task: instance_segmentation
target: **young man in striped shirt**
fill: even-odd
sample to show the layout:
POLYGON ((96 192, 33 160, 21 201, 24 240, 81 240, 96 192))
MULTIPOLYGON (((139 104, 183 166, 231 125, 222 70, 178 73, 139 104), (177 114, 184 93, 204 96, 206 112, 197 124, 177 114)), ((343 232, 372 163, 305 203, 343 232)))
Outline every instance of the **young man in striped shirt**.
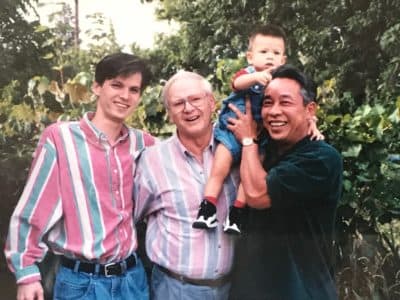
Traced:
POLYGON ((135 253, 137 246, 136 232, 132 218, 132 196, 133 174, 136 166, 133 157, 135 151, 154 143, 154 137, 139 130, 126 128, 123 121, 134 111, 140 100, 141 93, 148 83, 150 74, 144 61, 133 55, 122 53, 117 53, 105 57, 96 65, 95 80, 91 90, 97 97, 97 106, 95 112, 86 113, 80 121, 54 123, 44 130, 35 153, 29 176, 24 190, 11 218, 5 253, 10 268, 15 274, 18 286, 17 299, 38 300, 43 299, 43 290, 40 282, 41 277, 36 263, 42 260, 48 250, 62 256, 61 267, 57 274, 54 289, 54 299, 113 299, 148 299, 148 288, 142 263, 135 253))
MULTIPOLYGON (((213 232, 192 228, 192 224, 196 217, 199 205, 202 200, 203 190, 210 172, 216 145, 213 138, 212 114, 215 108, 215 102, 210 84, 201 76, 195 73, 181 71, 174 75, 166 84, 163 90, 163 100, 171 121, 176 125, 177 131, 172 137, 142 152, 138 160, 134 182, 135 218, 147 216, 146 248, 149 258, 155 265, 152 272, 151 297, 155 300, 188 300, 227 299, 230 286, 229 278, 233 257, 233 237, 224 233, 220 223, 213 232)), ((219 197, 217 213, 221 218, 227 214, 228 208, 235 199, 238 181, 238 173, 233 171, 226 179, 219 197)))

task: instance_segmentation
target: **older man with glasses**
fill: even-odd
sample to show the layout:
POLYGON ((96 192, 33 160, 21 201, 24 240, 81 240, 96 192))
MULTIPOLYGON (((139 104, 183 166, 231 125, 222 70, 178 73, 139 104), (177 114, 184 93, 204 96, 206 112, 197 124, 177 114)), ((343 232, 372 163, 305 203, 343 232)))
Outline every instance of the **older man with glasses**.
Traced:
MULTIPOLYGON (((199 205, 202 200, 203 189, 210 171, 216 146, 213 137, 212 114, 215 108, 215 101, 210 84, 201 76, 195 73, 182 71, 172 76, 163 88, 163 100, 171 122, 176 125, 177 130, 175 135, 142 153, 138 161, 134 182, 135 218, 148 217, 148 223, 146 237, 146 248, 148 256, 154 264, 151 282, 151 299, 191 299, 227 299, 230 286, 229 280, 233 258, 233 238, 223 233, 222 225, 218 225, 215 231, 211 232, 192 228, 192 224, 196 217, 199 205)), ((238 172, 233 172, 225 181, 218 203, 218 213, 222 219, 227 214, 228 208, 235 199, 238 180, 238 172)))

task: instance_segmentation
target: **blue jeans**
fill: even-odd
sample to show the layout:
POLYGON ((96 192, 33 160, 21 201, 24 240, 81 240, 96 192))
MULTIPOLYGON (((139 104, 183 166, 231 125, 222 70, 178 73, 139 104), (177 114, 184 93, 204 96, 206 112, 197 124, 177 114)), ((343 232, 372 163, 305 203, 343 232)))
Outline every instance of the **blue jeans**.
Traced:
POLYGON ((136 265, 128 270, 125 274, 118 276, 113 276, 107 277, 100 275, 95 275, 82 272, 75 272, 74 270, 61 266, 57 274, 54 289, 54 300, 61 300, 83 299, 88 300, 123 300, 127 299, 144 300, 149 300, 149 291, 145 272, 141 261, 138 258, 136 265))
POLYGON ((255 121, 261 124, 261 110, 263 98, 263 88, 258 85, 257 88, 252 88, 246 91, 235 93, 231 93, 223 102, 217 123, 214 129, 214 136, 217 141, 222 144, 228 149, 232 156, 233 164, 240 163, 242 147, 241 142, 237 140, 235 136, 227 127, 229 118, 237 119, 237 115, 227 105, 232 104, 243 113, 245 113, 245 102, 246 96, 250 96, 252 114, 255 121))
POLYGON ((154 266, 152 271, 151 284, 151 299, 154 300, 227 300, 229 295, 230 283, 218 287, 200 286, 182 282, 171 277, 164 273, 156 266, 154 266))

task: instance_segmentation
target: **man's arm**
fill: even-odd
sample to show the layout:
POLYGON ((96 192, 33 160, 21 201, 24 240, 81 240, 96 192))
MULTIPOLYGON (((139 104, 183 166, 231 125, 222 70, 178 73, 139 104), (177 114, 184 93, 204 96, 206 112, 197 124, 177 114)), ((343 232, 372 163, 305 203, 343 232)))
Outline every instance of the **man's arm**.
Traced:
POLYGON ((154 165, 150 165, 150 162, 146 159, 146 155, 144 152, 148 151, 148 149, 144 149, 135 156, 136 167, 134 176, 133 185, 133 190, 134 212, 134 222, 136 223, 143 219, 150 213, 154 198, 154 194, 151 190, 152 188, 148 179, 151 175, 150 174, 153 167, 154 169, 154 165))
POLYGON ((254 143, 250 146, 244 146, 242 152, 242 158, 240 168, 240 172, 241 182, 243 186, 245 193, 247 204, 251 207, 259 209, 267 208, 271 206, 271 202, 270 198, 268 194, 268 189, 266 183, 266 179, 267 173, 262 166, 259 157, 258 149, 258 145, 254 143))
MULTIPOLYGON (((264 169, 260 160, 258 150, 258 145, 254 143, 250 145, 242 147, 242 158, 240 168, 240 175, 246 198, 247 204, 251 207, 259 209, 267 208, 271 206, 271 200, 268 194, 268 188, 266 182, 267 173, 264 169)), ((257 135, 256 132, 256 125, 252 117, 250 103, 249 99, 246 99, 246 114, 241 113, 235 106, 230 104, 230 108, 236 113, 237 119, 230 118, 229 121, 228 129, 232 131, 240 142, 245 138, 255 139, 257 135)))
POLYGON ((48 229, 52 227, 61 217, 61 206, 59 194, 59 182, 57 158, 56 152, 54 144, 49 137, 49 131, 45 131, 39 143, 25 187, 11 218, 10 223, 8 236, 5 249, 5 254, 9 267, 15 275, 18 284, 26 284, 40 281, 40 273, 36 262, 42 258, 47 249, 42 239, 48 229))

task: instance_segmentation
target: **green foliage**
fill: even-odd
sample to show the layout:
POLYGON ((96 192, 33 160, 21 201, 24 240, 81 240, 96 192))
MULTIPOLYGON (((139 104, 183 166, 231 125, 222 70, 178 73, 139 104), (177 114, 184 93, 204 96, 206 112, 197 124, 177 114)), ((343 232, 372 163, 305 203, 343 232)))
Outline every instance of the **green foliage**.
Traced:
POLYGON ((87 45, 87 49, 77 49, 74 43, 74 24, 75 18, 72 14, 72 9, 67 3, 62 3, 61 10, 49 15, 50 27, 40 26, 36 28, 37 31, 44 32, 48 32, 52 37, 42 44, 42 47, 48 49, 47 53, 43 57, 52 64, 52 69, 57 73, 57 81, 62 85, 70 78, 74 76, 79 72, 83 71, 93 73, 93 66, 103 57, 107 54, 121 51, 121 47, 117 43, 114 29, 112 24, 107 25, 104 15, 100 13, 86 16, 92 26, 86 33, 89 38, 87 45))
MULTIPOLYGON (((49 74, 50 70, 50 66, 46 61, 41 58, 47 50, 41 47, 44 42, 49 36, 45 33, 35 31, 35 27, 38 25, 38 21, 29 22, 24 19, 24 15, 30 7, 30 1, 24 0, 11 1, 5 0, 1 2, 0 17, 0 55, 1 59, 0 70, 0 87, 4 86, 12 80, 19 80, 23 85, 31 77, 37 74, 49 74)), ((24 89, 25 85, 20 88, 24 89)))
POLYGON ((137 128, 141 128, 146 131, 151 133, 158 137, 163 138, 170 136, 174 132, 175 128, 174 126, 168 123, 168 117, 165 110, 161 100, 161 87, 160 85, 148 88, 146 92, 143 95, 140 103, 133 115, 127 122, 129 124, 133 127, 137 128))
POLYGON ((194 69, 203 74, 215 73, 219 59, 237 58, 239 54, 244 52, 247 46, 247 36, 255 24, 271 22, 282 26, 288 34, 288 47, 289 61, 301 66, 321 83, 328 78, 336 78, 339 89, 342 93, 348 92, 352 94, 357 105, 371 100, 366 97, 381 85, 388 85, 399 95, 399 79, 397 75, 399 70, 399 38, 398 40, 400 4, 395 0, 382 1, 378 0, 360 1, 350 1, 332 0, 323 2, 314 0, 288 2, 271 0, 259 1, 246 0, 240 1, 225 0, 216 2, 211 0, 191 1, 159 1, 158 18, 166 20, 172 20, 179 23, 180 27, 178 34, 160 39, 157 44, 161 52, 161 57, 168 57, 168 62, 172 61, 185 68, 194 69))
POLYGON ((319 101, 320 105, 319 118, 322 122, 320 127, 325 134, 328 141, 336 146, 343 156, 344 160, 344 192, 338 211, 337 225, 338 231, 337 245, 338 261, 338 270, 337 275, 341 298, 346 299, 394 299, 399 291, 399 278, 395 275, 400 269, 400 261, 399 252, 400 242, 399 237, 393 234, 393 230, 399 228, 400 206, 400 160, 396 159, 400 151, 399 113, 400 101, 390 101, 383 104, 365 104, 357 107, 354 100, 348 92, 339 97, 335 79, 331 79, 324 82, 319 89, 319 101), (344 108, 353 112, 343 113, 344 108))
POLYGON ((231 84, 231 79, 234 74, 241 69, 242 69, 245 64, 245 58, 244 56, 238 59, 220 59, 217 64, 216 73, 215 71, 215 76, 218 81, 222 83, 222 84, 219 91, 228 96, 230 92, 231 94, 232 89, 231 84))
MULTIPOLYGON (((177 61, 179 67, 191 70, 195 70, 204 75, 213 73, 212 71, 216 68, 218 60, 224 58, 236 58, 238 54, 245 50, 247 46, 246 34, 253 23, 253 17, 247 9, 254 10, 250 5, 246 4, 249 1, 213 1, 209 0, 195 1, 183 1, 165 1, 161 2, 157 13, 160 19, 171 20, 179 23, 180 28, 177 35, 159 38, 157 42, 159 53, 163 57, 168 58, 169 63, 177 61)), ((257 3, 253 1, 254 7, 262 6, 262 2, 257 3)))

